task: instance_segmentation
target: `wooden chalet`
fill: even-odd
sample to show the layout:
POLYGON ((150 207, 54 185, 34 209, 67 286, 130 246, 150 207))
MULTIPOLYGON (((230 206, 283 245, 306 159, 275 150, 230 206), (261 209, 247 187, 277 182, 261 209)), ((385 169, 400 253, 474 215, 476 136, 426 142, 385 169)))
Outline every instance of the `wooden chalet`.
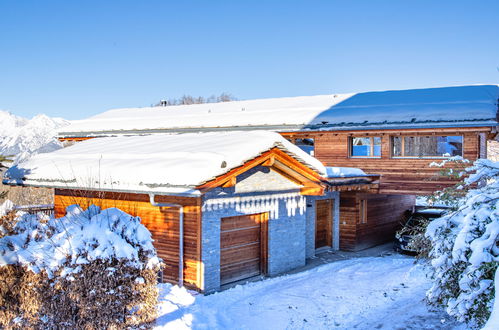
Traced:
POLYGON ((497 135, 499 86, 495 85, 464 86, 343 94, 252 100, 200 105, 121 109, 111 110, 84 120, 76 121, 60 132, 60 139, 70 142, 94 137, 114 135, 222 131, 257 129, 277 132, 328 166, 361 168, 366 174, 380 175, 378 191, 371 191, 369 196, 362 192, 342 192, 340 205, 341 227, 340 245, 342 249, 357 250, 391 239, 395 229, 404 218, 403 211, 414 206, 416 195, 429 195, 437 190, 453 185, 455 181, 439 176, 440 168, 429 166, 433 162, 437 162, 452 156, 460 156, 471 161, 487 156, 487 143, 497 135), (392 218, 390 210, 394 205, 400 206, 392 218))
MULTIPOLYGON (((285 228, 305 233, 305 244, 292 253, 308 258, 325 247, 349 250, 359 250, 392 240, 394 232, 405 218, 406 212, 414 207, 416 195, 426 195, 456 183, 438 175, 440 168, 430 167, 430 163, 458 156, 471 160, 487 157, 487 142, 497 135, 499 87, 495 85, 465 86, 282 98, 227 102, 223 103, 160 107, 117 109, 108 111, 87 119, 76 121, 59 132, 60 139, 69 144, 84 140, 114 136, 175 134, 179 143, 191 133, 229 132, 237 131, 240 137, 231 141, 244 149, 259 140, 252 138, 256 130, 276 132, 303 151, 309 158, 319 162, 314 168, 331 167, 337 174, 328 176, 327 170, 318 176, 308 173, 302 162, 295 160, 284 162, 275 157, 250 161, 266 168, 299 186, 300 195, 308 197, 300 201, 290 202, 302 205, 295 210, 282 210, 289 215, 285 228), (304 207, 305 228, 298 230, 303 218, 296 210, 304 207)), ((271 224, 271 217, 260 212, 243 212, 247 218, 235 220, 240 214, 228 215, 215 212, 235 203, 230 197, 224 202, 218 195, 209 201, 202 198, 196 201, 189 199, 192 210, 201 208, 201 215, 191 216, 223 233, 220 237, 229 237, 236 225, 251 222, 271 224)), ((204 274, 205 281, 186 275, 192 283, 205 290, 209 290, 234 279, 222 269, 232 269, 231 256, 253 255, 249 251, 220 241, 220 250, 229 252, 210 259, 201 252, 201 257, 190 253, 189 260, 201 261, 205 268, 216 263, 221 270, 212 277, 220 280, 206 279, 206 272, 195 272, 193 266, 185 266, 191 274, 204 274)), ((207 197, 218 189, 235 189, 249 172, 258 177, 248 166, 240 169, 236 176, 228 172, 194 187, 207 197)), ((287 261, 293 259, 285 254, 273 260, 260 261, 260 274, 274 274, 276 269, 290 269, 300 264, 287 261)), ((266 235, 257 226, 234 240, 257 236, 261 246, 287 245, 284 241, 266 235)), ((63 190, 56 190, 56 203, 60 214, 63 210, 63 190)), ((266 191, 278 190, 282 182, 265 180, 266 191)), ((194 222, 204 238, 208 228, 200 230, 198 222, 194 222)), ((260 181, 249 190, 254 192, 264 182, 260 181)), ((251 209, 251 199, 247 199, 245 209, 251 209)), ((145 223, 154 217, 142 214, 145 223)), ((250 260, 244 260, 247 269, 252 268, 250 260)), ((142 202, 147 204, 147 195, 143 195, 142 202)), ((166 197, 158 197, 158 201, 167 201, 166 197)), ((271 155, 270 149, 263 152, 271 155)))
POLYGON ((85 209, 92 204, 105 208, 116 207, 132 215, 141 217, 143 223, 151 232, 159 255, 166 264, 162 277, 165 281, 182 283, 204 292, 216 291, 225 284, 255 276, 275 275, 303 265, 306 259, 314 254, 317 247, 339 248, 339 219, 337 210, 339 191, 376 190, 379 177, 366 175, 358 171, 349 176, 340 176, 342 169, 334 168, 339 173, 331 173, 318 161, 276 133, 261 131, 172 135, 157 135, 92 139, 51 153, 38 155, 26 162, 11 168, 6 174, 4 184, 55 188, 55 217, 63 217, 67 207, 76 203, 85 209))

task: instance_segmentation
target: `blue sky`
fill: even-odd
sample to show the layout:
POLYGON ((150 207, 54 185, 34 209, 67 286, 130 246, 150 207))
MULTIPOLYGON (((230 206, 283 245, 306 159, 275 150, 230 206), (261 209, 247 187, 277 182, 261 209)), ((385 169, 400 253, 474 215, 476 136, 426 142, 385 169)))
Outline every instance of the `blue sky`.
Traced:
POLYGON ((147 106, 163 98, 179 97, 185 94, 206 96, 228 92, 240 99, 306 95, 479 83, 499 83, 499 1, 424 1, 181 1, 18 1, 0 0, 0 108, 28 118, 40 113, 72 119, 84 118, 111 108, 147 106))

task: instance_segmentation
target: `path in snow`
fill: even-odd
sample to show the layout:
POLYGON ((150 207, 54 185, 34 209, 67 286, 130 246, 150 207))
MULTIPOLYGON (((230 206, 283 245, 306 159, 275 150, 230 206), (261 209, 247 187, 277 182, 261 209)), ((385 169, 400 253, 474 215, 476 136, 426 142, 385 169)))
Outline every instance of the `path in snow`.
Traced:
POLYGON ((247 284, 207 296, 193 295, 182 288, 165 284, 161 285, 160 305, 160 316, 157 321, 157 329, 337 329, 466 329, 462 324, 458 326, 441 311, 430 311, 423 300, 430 283, 422 266, 413 264, 414 258, 398 255, 382 257, 359 258, 331 263, 300 273, 247 284))

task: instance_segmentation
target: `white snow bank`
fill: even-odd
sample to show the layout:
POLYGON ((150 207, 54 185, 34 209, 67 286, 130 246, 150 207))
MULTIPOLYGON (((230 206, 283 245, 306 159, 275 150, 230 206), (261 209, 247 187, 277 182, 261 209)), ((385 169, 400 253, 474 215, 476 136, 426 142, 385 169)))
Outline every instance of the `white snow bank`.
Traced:
POLYGON ((56 129, 66 126, 69 122, 61 118, 50 118, 45 115, 38 115, 29 120, 21 117, 16 116, 8 112, 0 110, 0 155, 14 155, 14 164, 27 159, 34 154, 48 152, 62 148, 62 144, 56 138, 56 129))
POLYGON ((196 186, 215 178, 275 147, 282 150, 322 175, 326 172, 322 163, 276 133, 263 131, 238 132, 196 133, 174 135, 160 134, 145 136, 94 138, 51 153, 37 155, 31 159, 9 169, 5 175, 4 183, 21 183, 38 186, 57 186, 68 188, 110 189, 124 191, 167 192, 192 191, 196 186))
POLYGON ((431 285, 422 266, 413 264, 413 259, 405 256, 394 255, 381 258, 361 258, 335 262, 296 274, 247 284, 206 296, 191 293, 182 288, 166 284, 160 285, 160 314, 156 323, 156 329, 287 329, 395 329, 399 328, 422 329, 447 328, 464 329, 464 326, 459 327, 441 312, 429 310, 424 301, 426 289, 431 285))
POLYGON ((340 167, 326 167, 327 177, 326 175, 327 178, 344 177, 350 177, 367 176, 367 174, 362 170, 358 168, 340 167))
POLYGON ((277 98, 177 106, 113 109, 84 120, 72 121, 70 126, 59 130, 61 135, 71 135, 82 132, 93 133, 108 131, 115 131, 159 129, 196 128, 205 129, 227 127, 271 126, 276 129, 297 128, 312 125, 325 126, 329 129, 353 127, 380 128, 384 126, 431 127, 438 123, 451 126, 472 125, 497 125, 496 114, 498 110, 499 87, 494 85, 464 86, 359 93, 277 98))
POLYGON ((11 211, 14 210, 15 206, 12 201, 8 200, 5 200, 1 206, 0 204, 0 217, 1 217, 5 215, 11 211))
POLYGON ((65 276, 78 271, 80 265, 96 260, 127 259, 129 265, 135 267, 141 267, 142 263, 138 254, 140 249, 148 259, 148 267, 155 267, 159 262, 152 241, 151 234, 140 222, 140 218, 131 216, 116 208, 111 208, 104 210, 92 205, 85 212, 77 205, 68 206, 66 216, 61 218, 41 219, 37 216, 19 212, 19 218, 14 230, 16 234, 11 236, 6 236, 0 239, 0 267, 9 264, 20 264, 35 272, 46 270, 50 276, 61 267, 65 267, 61 275, 65 276))
POLYGON ((496 269, 494 281, 495 285, 495 297, 493 306, 491 314, 487 322, 483 328, 481 329, 484 330, 495 330, 499 328, 499 298, 498 300, 499 294, 499 268, 497 269, 496 269))

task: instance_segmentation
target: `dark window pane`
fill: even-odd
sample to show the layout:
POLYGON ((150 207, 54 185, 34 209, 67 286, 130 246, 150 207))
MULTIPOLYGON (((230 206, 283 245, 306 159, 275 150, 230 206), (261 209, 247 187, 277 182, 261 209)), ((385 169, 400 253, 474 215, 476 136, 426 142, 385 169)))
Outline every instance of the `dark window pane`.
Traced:
MULTIPOLYGON (((439 157, 458 156, 462 156, 462 136, 411 136, 407 137, 404 137, 404 156, 413 157, 439 157)), ((394 137, 393 141, 394 145, 394 156, 397 156, 396 150, 399 146, 397 140, 398 138, 394 137)))
POLYGON ((393 156, 397 157, 398 156, 402 156, 402 138, 397 136, 396 137, 392 137, 393 151, 393 156))
POLYGON ((443 155, 438 153, 438 139, 441 137, 433 136, 421 136, 423 137, 419 137, 419 146, 418 155, 421 156, 438 156, 443 155))
POLYGON ((418 147, 417 149, 418 142, 416 138, 417 137, 404 137, 404 156, 419 156, 417 151, 418 147))

